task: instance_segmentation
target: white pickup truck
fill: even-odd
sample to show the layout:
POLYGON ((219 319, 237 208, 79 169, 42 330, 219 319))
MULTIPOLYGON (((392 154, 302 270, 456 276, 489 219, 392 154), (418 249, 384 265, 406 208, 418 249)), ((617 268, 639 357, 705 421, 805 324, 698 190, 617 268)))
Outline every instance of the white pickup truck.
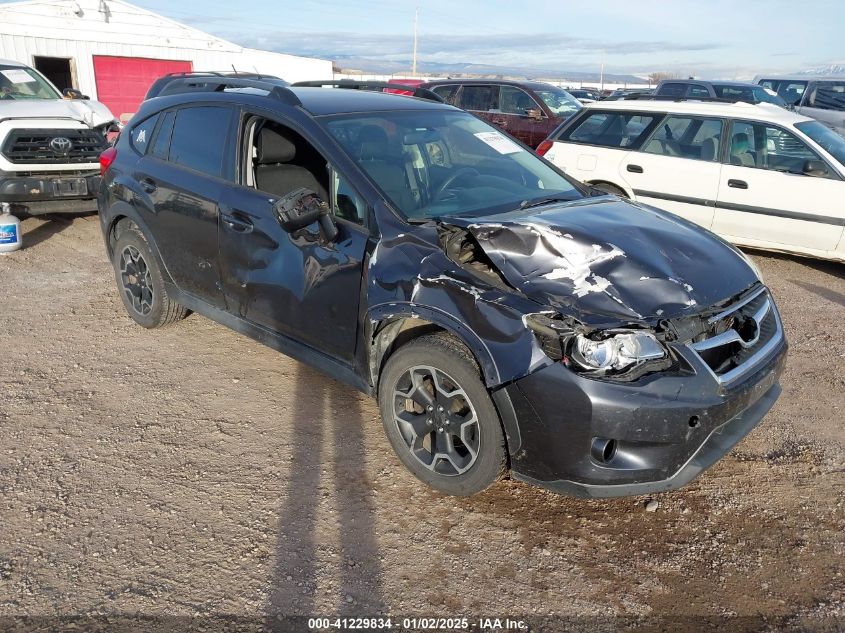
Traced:
POLYGON ((66 98, 41 74, 24 64, 0 59, 0 202, 6 202, 33 215, 46 213, 96 211, 96 199, 99 183, 99 155, 108 145, 106 138, 108 132, 116 129, 117 122, 106 106, 98 102, 79 98, 66 98))

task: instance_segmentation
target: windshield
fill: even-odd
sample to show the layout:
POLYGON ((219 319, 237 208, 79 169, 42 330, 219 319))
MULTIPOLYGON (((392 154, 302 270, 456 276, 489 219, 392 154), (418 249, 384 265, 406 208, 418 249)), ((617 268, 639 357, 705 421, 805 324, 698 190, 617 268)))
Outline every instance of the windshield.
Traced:
POLYGON ((560 117, 567 118, 582 108, 582 106, 579 101, 567 92, 558 88, 550 87, 547 89, 542 89, 534 91, 544 102, 556 117, 560 117))
POLYGON ((584 196, 579 188, 534 154, 494 128, 464 112, 440 109, 424 111, 396 111, 327 117, 325 126, 353 160, 365 171, 398 211, 411 222, 451 216, 478 216, 504 212, 547 199, 575 200, 584 196))
POLYGON ((836 159, 841 165, 845 165, 845 139, 833 130, 817 121, 808 121, 795 124, 795 127, 800 130, 836 159))
POLYGON ((22 100, 45 99, 53 100, 62 98, 54 88, 37 73, 30 68, 4 65, 0 65, 0 100, 22 100))

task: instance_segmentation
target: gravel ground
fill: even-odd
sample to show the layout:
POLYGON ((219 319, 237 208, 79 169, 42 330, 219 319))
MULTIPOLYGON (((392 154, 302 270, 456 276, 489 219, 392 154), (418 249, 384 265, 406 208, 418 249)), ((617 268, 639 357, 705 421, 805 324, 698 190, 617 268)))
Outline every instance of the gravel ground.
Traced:
POLYGON ((471 499, 451 499, 422 487, 397 461, 383 435, 375 402, 311 369, 195 314, 169 330, 147 331, 132 324, 120 303, 95 216, 48 219, 24 220, 25 250, 0 257, 0 614, 0 629, 27 624, 8 616, 44 616, 41 625, 60 615, 149 617, 225 615, 246 624, 276 615, 453 616, 527 617, 536 631, 572 627, 616 629, 631 621, 643 625, 671 617, 672 628, 701 629, 707 619, 733 615, 734 628, 845 630, 845 335, 845 265, 753 253, 778 301, 791 347, 782 397, 764 422, 727 457, 684 489, 648 498, 593 501, 570 499, 507 480, 471 499))

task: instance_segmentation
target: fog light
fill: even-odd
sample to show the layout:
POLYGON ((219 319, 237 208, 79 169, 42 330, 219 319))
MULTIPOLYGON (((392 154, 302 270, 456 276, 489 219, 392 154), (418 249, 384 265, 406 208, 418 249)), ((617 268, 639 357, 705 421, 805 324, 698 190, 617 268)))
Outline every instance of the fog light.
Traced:
POLYGON ((617 447, 617 440, 597 437, 593 439, 591 446, 591 457, 597 462, 602 463, 606 463, 612 460, 616 453, 617 447))

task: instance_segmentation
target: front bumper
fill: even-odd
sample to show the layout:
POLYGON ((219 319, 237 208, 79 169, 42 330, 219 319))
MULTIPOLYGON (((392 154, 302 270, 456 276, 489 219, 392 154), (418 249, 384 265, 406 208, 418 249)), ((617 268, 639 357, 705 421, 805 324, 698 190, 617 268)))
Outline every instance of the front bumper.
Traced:
POLYGON ((100 183, 100 176, 98 172, 81 172, 65 173, 61 172, 17 174, 13 172, 0 172, 0 202, 9 202, 14 207, 22 208, 31 215, 47 213, 97 211, 96 198, 100 183))
MULTIPOLYGON (((723 456, 758 424, 774 404, 781 391, 778 382, 786 363, 787 345, 784 340, 739 383, 728 387, 718 384, 710 373, 694 365, 695 371, 675 376, 653 375, 630 384, 586 378, 557 363, 506 386, 495 398, 500 411, 507 411, 514 417, 508 433, 513 478, 576 497, 617 497, 665 491, 683 486, 723 456), (615 453, 604 462, 591 451, 596 439, 615 441, 615 453)), ((691 356, 685 359, 692 365, 696 360, 691 356)))

